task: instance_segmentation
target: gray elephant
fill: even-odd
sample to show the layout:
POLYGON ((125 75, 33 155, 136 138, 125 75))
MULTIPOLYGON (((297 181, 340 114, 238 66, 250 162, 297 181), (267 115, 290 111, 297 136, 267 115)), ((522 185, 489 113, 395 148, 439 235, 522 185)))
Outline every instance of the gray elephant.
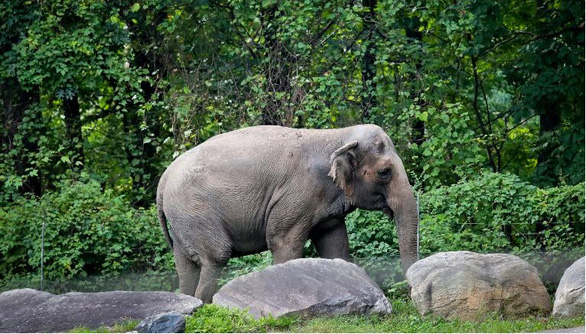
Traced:
POLYGON ((415 199, 402 162, 388 136, 380 127, 373 125, 358 125, 349 128, 323 130, 286 128, 277 126, 261 126, 245 128, 216 136, 179 156, 162 175, 157 189, 157 204, 159 219, 167 241, 173 250, 182 293, 195 296, 205 302, 211 302, 222 269, 230 258, 270 250, 276 264, 302 257, 304 243, 310 238, 321 257, 349 259, 349 244, 344 218, 355 209, 380 210, 396 218, 402 267, 404 272, 417 260, 417 234, 418 216, 415 199))

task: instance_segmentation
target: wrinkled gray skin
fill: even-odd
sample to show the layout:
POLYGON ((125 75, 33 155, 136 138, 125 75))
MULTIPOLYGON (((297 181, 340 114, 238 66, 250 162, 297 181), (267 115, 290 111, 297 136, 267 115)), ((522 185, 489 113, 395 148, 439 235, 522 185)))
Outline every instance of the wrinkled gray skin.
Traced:
POLYGON ((250 127, 216 136, 178 157, 162 175, 157 192, 157 203, 159 219, 167 240, 173 250, 182 293, 195 296, 205 302, 211 302, 221 270, 230 258, 270 250, 276 264, 302 257, 304 243, 310 238, 321 257, 349 259, 348 239, 344 217, 355 209, 380 210, 394 216, 397 226, 401 259, 404 273, 417 259, 417 231, 418 217, 415 199, 402 162, 388 136, 380 127, 372 125, 360 125, 346 128, 323 130, 296 129, 273 126, 250 127))

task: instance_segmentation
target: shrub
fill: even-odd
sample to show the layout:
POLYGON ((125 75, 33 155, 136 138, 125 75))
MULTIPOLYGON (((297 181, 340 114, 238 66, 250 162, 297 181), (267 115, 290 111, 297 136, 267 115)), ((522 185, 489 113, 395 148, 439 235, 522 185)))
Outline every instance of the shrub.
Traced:
POLYGON ((403 280, 402 272, 399 259, 398 240, 395 223, 385 214, 379 211, 374 211, 356 210, 347 216, 346 221, 351 255, 355 263, 364 268, 372 279, 384 289, 389 288, 399 281, 403 280))
POLYGON ((235 258, 231 258, 228 263, 223 272, 222 278, 219 281, 219 285, 223 285, 235 278, 254 272, 264 269, 272 264, 273 259, 272 255, 268 250, 259 254, 254 254, 248 255, 241 257, 235 258))
POLYGON ((4 279, 21 276, 39 271, 41 262, 42 231, 45 224, 44 249, 45 276, 48 280, 96 274, 104 274, 108 275, 132 271, 171 269, 173 261, 158 224, 154 206, 148 209, 134 209, 123 197, 114 195, 110 190, 102 191, 99 183, 94 181, 76 182, 63 182, 56 191, 48 193, 39 199, 20 199, 0 209, 0 278, 4 279))
POLYGON ((420 229, 421 233, 421 252, 427 254, 440 251, 459 250, 468 250, 480 252, 509 251, 516 253, 546 252, 561 251, 584 246, 584 184, 546 189, 541 189, 521 181, 517 176, 506 174, 484 173, 474 180, 462 181, 452 186, 439 188, 431 191, 422 196, 420 229))
POLYGON ((347 216, 346 221, 349 238, 350 247, 353 257, 360 259, 366 259, 379 257, 383 256, 398 255, 397 237, 395 224, 384 213, 377 211, 356 210, 347 216))

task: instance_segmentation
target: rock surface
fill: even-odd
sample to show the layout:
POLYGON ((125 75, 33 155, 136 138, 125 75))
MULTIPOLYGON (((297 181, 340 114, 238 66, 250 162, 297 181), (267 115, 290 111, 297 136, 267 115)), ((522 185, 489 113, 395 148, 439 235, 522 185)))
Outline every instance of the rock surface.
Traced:
POLYGON ((573 263, 570 267, 566 269, 556 291, 553 312, 553 316, 564 317, 571 317, 580 315, 584 315, 585 309, 585 258, 583 257, 573 263))
POLYGON ((567 328, 563 328, 559 329, 549 330, 537 332, 538 333, 585 333, 585 327, 583 326, 581 327, 567 328))
POLYGON ((221 288, 213 297, 213 303, 222 306, 233 308, 248 309, 249 313, 256 317, 266 316, 270 314, 274 317, 293 314, 305 315, 372 314, 390 314, 391 306, 381 290, 359 266, 340 259, 297 259, 288 262, 270 267, 264 270, 236 278, 221 288))
POLYGON ((506 316, 517 316, 532 312, 545 313, 551 311, 551 303, 550 298, 534 267, 516 256, 505 254, 480 254, 464 251, 438 253, 415 263, 408 270, 406 276, 408 281, 412 288, 411 297, 420 314, 425 315, 431 314, 450 319, 460 319, 465 320, 476 319, 484 315, 488 312, 497 312, 506 316))
POLYGON ((188 315, 203 304, 199 299, 185 295, 179 295, 169 292, 147 292, 117 291, 94 293, 69 293, 61 295, 56 295, 31 289, 19 289, 5 292, 0 294, 0 332, 62 332, 81 326, 96 328, 103 325, 110 326, 127 319, 141 320, 150 316, 165 312, 176 311, 188 315))
POLYGON ((139 333, 181 333, 185 332, 185 325, 186 323, 184 315, 178 312, 168 312, 151 316, 143 320, 136 326, 135 330, 139 333))

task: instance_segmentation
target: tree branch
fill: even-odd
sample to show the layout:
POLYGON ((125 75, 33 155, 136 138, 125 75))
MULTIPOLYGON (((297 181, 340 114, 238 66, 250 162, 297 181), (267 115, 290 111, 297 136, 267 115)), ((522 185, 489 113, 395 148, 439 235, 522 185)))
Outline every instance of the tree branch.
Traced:
POLYGON ((317 33, 311 41, 310 44, 313 47, 311 48, 315 47, 315 46, 323 36, 331 27, 338 19, 340 15, 340 13, 338 13, 335 17, 331 19, 321 31, 317 33))
MULTIPOLYGON (((472 55, 471 60, 473 70, 474 82, 474 86, 473 109, 483 134, 488 139, 489 135, 486 128, 479 109, 478 104, 479 90, 479 86, 480 82, 478 74, 477 63, 478 58, 473 56, 472 55)), ((496 172, 496 167, 493 155, 490 146, 487 142, 486 148, 489 159, 493 172, 496 172)))
MULTIPOLYGON (((234 8, 228 5, 225 5, 220 3, 216 1, 210 0, 210 4, 211 3, 216 6, 226 10, 226 11, 234 23, 235 21, 236 23, 236 17, 234 12, 234 8)), ((246 48, 252 56, 254 60, 257 60, 258 58, 257 54, 254 51, 250 46, 250 43, 248 43, 245 37, 239 30, 236 26, 234 28, 237 34, 240 38, 244 44, 246 48)))

